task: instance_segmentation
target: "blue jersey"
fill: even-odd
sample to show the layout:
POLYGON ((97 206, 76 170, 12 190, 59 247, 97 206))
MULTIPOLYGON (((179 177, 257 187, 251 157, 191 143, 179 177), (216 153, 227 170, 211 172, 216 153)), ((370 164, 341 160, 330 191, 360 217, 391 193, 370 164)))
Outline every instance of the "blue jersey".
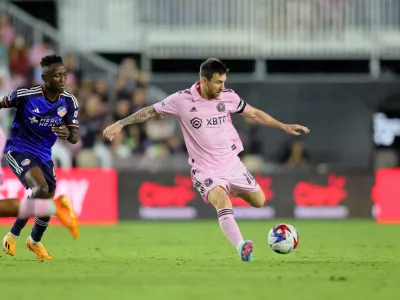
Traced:
POLYGON ((51 102, 44 97, 42 86, 38 85, 29 89, 21 87, 11 91, 8 95, 4 97, 4 103, 6 107, 13 107, 17 108, 16 114, 11 129, 11 135, 6 144, 5 152, 11 150, 29 154, 44 162, 51 160, 51 150, 58 137, 52 131, 52 127, 58 127, 62 125, 70 127, 79 127, 78 112, 78 101, 73 95, 67 92, 60 93, 57 101, 51 102))

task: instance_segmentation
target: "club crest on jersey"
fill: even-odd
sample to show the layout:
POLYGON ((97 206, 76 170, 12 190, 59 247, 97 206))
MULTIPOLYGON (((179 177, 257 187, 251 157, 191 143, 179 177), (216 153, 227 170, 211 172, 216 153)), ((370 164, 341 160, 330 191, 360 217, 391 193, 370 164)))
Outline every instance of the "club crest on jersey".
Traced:
POLYGON ((31 163, 30 159, 25 159, 21 162, 21 166, 27 166, 31 163))
POLYGON ((224 112, 225 110, 225 106, 224 102, 218 102, 216 107, 218 112, 224 112))
POLYGON ((61 117, 65 116, 65 115, 67 112, 66 108, 64 107, 59 107, 57 111, 58 115, 61 117))

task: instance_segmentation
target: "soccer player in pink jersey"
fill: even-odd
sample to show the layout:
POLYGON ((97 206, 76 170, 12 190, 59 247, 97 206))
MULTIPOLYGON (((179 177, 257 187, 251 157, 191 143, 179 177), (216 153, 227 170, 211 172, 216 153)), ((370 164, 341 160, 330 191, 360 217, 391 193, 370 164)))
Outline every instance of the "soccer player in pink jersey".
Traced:
POLYGON ((300 135, 300 132, 309 133, 309 129, 301 125, 281 123, 262 111, 253 107, 245 102, 232 90, 224 88, 228 70, 224 64, 217 59, 209 58, 200 65, 200 80, 190 88, 171 95, 162 101, 151 106, 146 107, 124 119, 118 121, 104 130, 103 135, 107 140, 111 140, 127 125, 144 122, 158 115, 162 117, 176 116, 180 124, 189 156, 189 163, 192 167, 191 172, 193 184, 201 194, 205 202, 214 206, 216 210, 221 229, 228 239, 237 250, 242 261, 252 261, 253 242, 249 240, 244 240, 233 215, 232 204, 228 195, 232 192, 246 201, 254 207, 262 207, 265 202, 265 196, 259 185, 240 160, 233 146, 231 132, 230 114, 237 113, 254 120, 262 125, 280 129, 289 134, 300 135))
MULTIPOLYGON (((71 219, 70 212, 70 206, 65 196, 61 196, 53 201, 50 199, 25 199, 21 200, 17 199, 8 199, 0 200, 0 217, 17 217, 21 218, 38 217, 44 217, 57 216, 64 225, 68 228, 76 239, 80 233, 75 220, 71 219)), ((1 164, 1 160, 6 141, 6 135, 0 126, 0 188, 4 183, 4 173, 1 164)), ((3 240, 3 250, 12 256, 16 255, 14 247, 5 240, 3 240)))

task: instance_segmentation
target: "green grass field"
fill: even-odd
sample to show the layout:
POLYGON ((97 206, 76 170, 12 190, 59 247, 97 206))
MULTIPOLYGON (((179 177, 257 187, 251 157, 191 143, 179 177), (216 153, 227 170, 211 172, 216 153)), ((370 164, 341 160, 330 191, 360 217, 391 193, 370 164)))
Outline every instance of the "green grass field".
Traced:
MULTIPOLYGON (((218 222, 139 222, 125 223, 112 227, 83 227, 81 237, 78 241, 72 240, 65 229, 60 227, 50 227, 43 241, 55 259, 51 262, 39 263, 30 251, 24 247, 24 239, 31 229, 24 230, 15 258, 0 254, 0 275, 1 299, 27 299, 34 297, 42 300, 53 299, 65 300, 80 299, 84 300, 97 299, 177 299, 276 299, 311 300, 382 299, 389 298, 396 299, 400 297, 400 227, 392 225, 378 225, 371 221, 302 221, 292 220, 288 221, 298 229, 300 237, 299 249, 288 255, 279 255, 270 250, 266 240, 269 229, 278 221, 239 222, 245 237, 253 240, 255 244, 254 259, 252 263, 242 263, 236 252, 220 231, 218 222)), ((8 227, 0 227, 1 236, 7 232, 8 227)))

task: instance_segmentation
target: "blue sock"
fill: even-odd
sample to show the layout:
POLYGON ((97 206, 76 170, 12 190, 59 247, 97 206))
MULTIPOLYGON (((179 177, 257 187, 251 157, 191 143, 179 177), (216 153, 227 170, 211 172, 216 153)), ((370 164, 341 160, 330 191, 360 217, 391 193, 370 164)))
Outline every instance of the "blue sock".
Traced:
MULTIPOLYGON (((19 237, 20 234, 22 230, 26 225, 29 219, 25 219, 27 220, 17 218, 14 223, 10 231, 10 233, 14 235, 19 237)), ((31 198, 31 195, 30 195, 26 198, 31 198)))
POLYGON ((28 221, 28 219, 19 219, 17 218, 14 223, 10 231, 12 235, 19 236, 21 232, 21 231, 26 225, 28 221))
POLYGON ((45 217, 39 218, 35 217, 35 223, 31 233, 31 237, 33 241, 38 242, 40 242, 44 233, 46 230, 50 220, 50 217, 45 217))

